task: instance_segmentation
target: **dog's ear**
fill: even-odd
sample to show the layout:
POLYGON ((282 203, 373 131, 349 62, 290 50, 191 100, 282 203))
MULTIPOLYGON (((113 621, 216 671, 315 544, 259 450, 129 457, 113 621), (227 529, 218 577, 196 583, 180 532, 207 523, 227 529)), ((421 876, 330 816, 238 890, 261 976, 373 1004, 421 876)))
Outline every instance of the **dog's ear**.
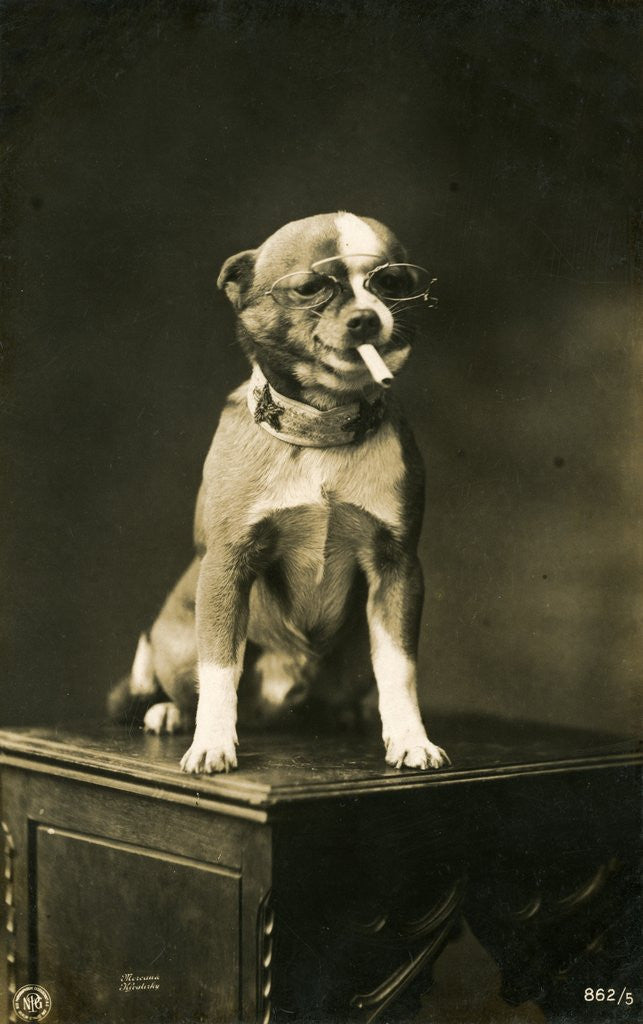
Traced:
POLYGON ((217 286, 224 291, 235 309, 240 310, 243 305, 244 298, 252 282, 256 254, 256 250, 246 250, 228 258, 222 266, 217 282, 217 286))

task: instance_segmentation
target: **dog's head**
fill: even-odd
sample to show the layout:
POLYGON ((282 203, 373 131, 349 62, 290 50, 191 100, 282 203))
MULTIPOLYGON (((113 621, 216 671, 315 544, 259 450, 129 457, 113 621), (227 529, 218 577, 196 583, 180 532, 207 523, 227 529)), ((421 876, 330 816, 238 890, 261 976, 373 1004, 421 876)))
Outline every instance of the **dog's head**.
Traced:
POLYGON ((413 298, 422 298, 430 280, 424 271, 406 264, 405 251, 390 230, 377 221, 343 212, 311 217, 289 223, 267 239, 258 249, 244 251, 226 260, 217 283, 226 293, 238 315, 241 341, 248 356, 259 364, 268 380, 292 393, 293 389, 313 398, 342 401, 373 383, 369 373, 356 348, 367 341, 377 349, 394 375, 399 371, 410 354, 410 325, 404 314, 413 298))

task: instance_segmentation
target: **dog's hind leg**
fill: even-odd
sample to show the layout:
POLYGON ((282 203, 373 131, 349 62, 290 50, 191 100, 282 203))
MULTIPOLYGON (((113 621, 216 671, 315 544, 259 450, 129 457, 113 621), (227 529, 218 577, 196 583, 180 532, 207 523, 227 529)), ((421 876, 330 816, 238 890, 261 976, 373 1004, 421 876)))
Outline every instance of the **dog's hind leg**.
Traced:
POLYGON ((143 723, 149 732, 171 732, 192 727, 196 702, 196 642, 194 618, 194 599, 199 562, 196 558, 181 577, 166 600, 160 613, 150 631, 141 635, 130 673, 113 688, 108 697, 108 713, 111 720, 143 723))
POLYGON ((144 633, 140 635, 131 671, 112 687, 107 697, 107 713, 110 721, 118 723, 142 723, 145 713, 161 696, 163 692, 154 673, 152 645, 148 634, 144 633))
POLYGON ((164 693, 171 699, 156 703, 145 713, 144 726, 147 731, 156 733, 186 731, 192 728, 196 704, 196 665, 197 659, 194 609, 196 584, 199 568, 199 560, 195 558, 168 597, 150 632, 150 643, 154 674, 164 693))

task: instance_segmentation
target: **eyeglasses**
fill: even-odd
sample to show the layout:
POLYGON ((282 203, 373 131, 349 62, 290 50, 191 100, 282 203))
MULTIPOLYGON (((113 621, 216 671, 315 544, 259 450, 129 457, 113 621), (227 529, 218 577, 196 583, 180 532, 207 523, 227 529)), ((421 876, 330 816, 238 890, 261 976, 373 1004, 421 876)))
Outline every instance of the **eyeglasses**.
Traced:
MULTIPOLYGON (((348 256, 335 256, 317 261, 306 271, 299 271, 287 274, 277 279, 265 294, 271 296, 280 306, 288 308, 315 309, 328 303, 342 290, 347 290, 348 285, 332 274, 318 268, 334 263, 342 263, 351 259, 379 258, 370 254, 352 254, 348 256)), ((385 303, 390 305, 420 300, 427 302, 433 307, 437 305, 437 298, 430 295, 430 288, 437 279, 431 277, 426 269, 414 264, 385 262, 377 265, 365 274, 363 287, 385 303)))

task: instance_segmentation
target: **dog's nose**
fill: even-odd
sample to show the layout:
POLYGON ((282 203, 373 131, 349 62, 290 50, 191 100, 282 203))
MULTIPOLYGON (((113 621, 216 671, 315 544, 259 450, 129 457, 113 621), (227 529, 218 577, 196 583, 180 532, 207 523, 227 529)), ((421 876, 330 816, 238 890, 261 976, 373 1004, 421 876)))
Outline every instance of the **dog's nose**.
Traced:
POLYGON ((347 328, 354 337, 360 339, 364 339, 372 336, 379 330, 380 322, 378 315, 374 310, 368 309, 357 309, 347 321, 347 328))

